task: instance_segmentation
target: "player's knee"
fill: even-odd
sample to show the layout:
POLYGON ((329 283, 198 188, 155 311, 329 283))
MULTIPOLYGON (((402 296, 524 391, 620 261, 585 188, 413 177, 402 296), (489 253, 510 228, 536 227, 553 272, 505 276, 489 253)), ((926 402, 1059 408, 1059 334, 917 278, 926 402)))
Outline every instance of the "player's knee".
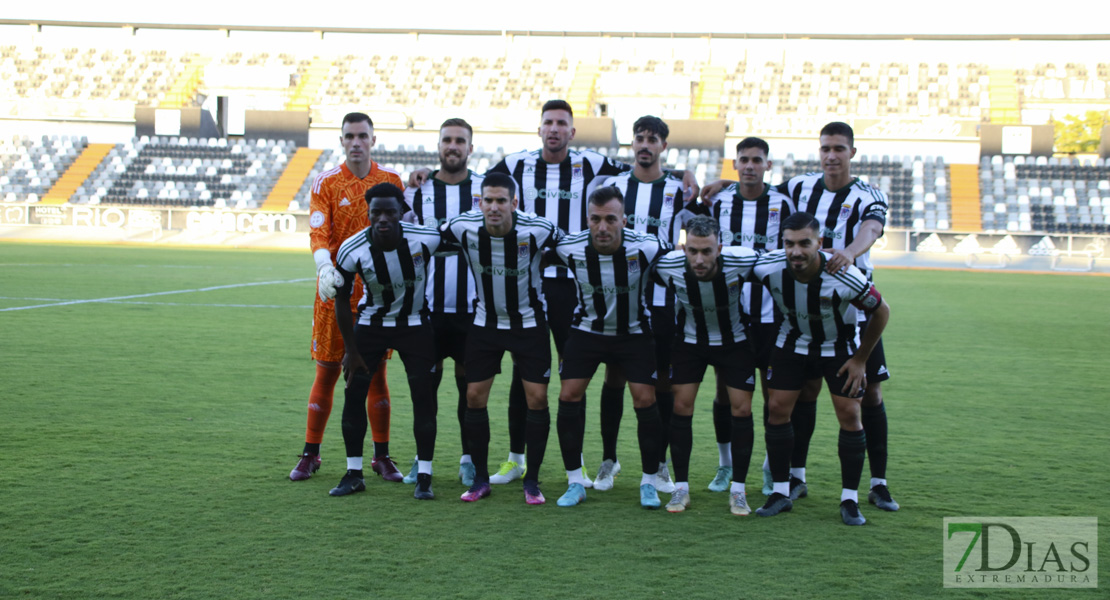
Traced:
POLYGON ((867 385, 865 391, 862 401, 863 406, 873 407, 880 406, 883 402, 883 397, 880 382, 875 382, 867 385))

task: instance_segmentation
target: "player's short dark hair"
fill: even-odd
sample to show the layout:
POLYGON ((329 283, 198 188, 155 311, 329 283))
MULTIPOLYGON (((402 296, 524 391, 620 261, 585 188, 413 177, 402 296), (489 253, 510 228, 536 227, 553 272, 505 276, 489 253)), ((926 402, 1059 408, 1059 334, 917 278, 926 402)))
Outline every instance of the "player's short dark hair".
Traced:
POLYGON ((365 199, 369 211, 369 204, 373 198, 393 198, 397 201, 400 213, 403 214, 410 209, 404 199, 404 195, 402 190, 393 184, 389 183, 380 183, 366 190, 365 199))
POLYGON ((763 139, 756 137, 746 137, 737 144, 736 149, 737 154, 746 149, 753 148, 757 148, 763 151, 765 157, 769 157, 769 144, 763 139))
POLYGON ((467 130, 472 140, 473 136, 473 129, 471 125, 462 118, 450 118, 441 123, 440 130, 441 130, 447 127, 461 127, 467 130))
POLYGON ((509 175, 502 173, 490 173, 484 177, 481 188, 484 189, 490 187, 500 187, 509 190, 510 199, 516 196, 516 183, 509 175))
POLYGON ((848 140, 850 147, 854 147, 854 132, 851 126, 843 122, 830 122, 823 127, 820 132, 819 136, 834 135, 840 135, 845 136, 848 140))
POLYGON ((641 117, 634 122, 633 127, 633 133, 636 134, 642 131, 655 134, 665 141, 669 135, 669 126, 661 119, 651 115, 647 115, 641 117))
POLYGON ((820 222, 812 215, 804 211, 800 211, 792 214, 783 221, 780 228, 785 231, 788 230, 795 231, 805 229, 810 229, 816 232, 820 233, 820 222))
POLYGON ((624 198, 619 188, 612 186, 603 186, 595 189, 588 197, 588 203, 592 205, 600 207, 604 206, 615 199, 620 201, 623 205, 624 198))
POLYGON ((700 215, 691 219, 685 223, 685 229, 688 236, 706 237, 713 236, 720 240, 720 226, 717 220, 709 216, 704 215, 700 215))
POLYGON ((368 114, 360 112, 352 112, 345 115, 341 123, 341 127, 349 123, 367 122, 372 129, 374 126, 372 121, 368 114))
POLYGON ((550 110, 563 110, 568 112, 573 119, 573 111, 571 106, 567 101, 560 99, 553 99, 546 102, 541 109, 541 114, 550 110))

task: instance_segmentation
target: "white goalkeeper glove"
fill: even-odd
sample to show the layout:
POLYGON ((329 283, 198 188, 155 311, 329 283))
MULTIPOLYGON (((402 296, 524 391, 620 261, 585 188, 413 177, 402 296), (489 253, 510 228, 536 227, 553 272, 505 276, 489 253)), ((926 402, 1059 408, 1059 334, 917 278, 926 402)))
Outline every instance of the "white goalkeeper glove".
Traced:
POLYGON ((318 271, 318 293, 321 300, 326 302, 335 298, 337 289, 344 284, 344 278, 334 266, 328 264, 321 267, 318 271))

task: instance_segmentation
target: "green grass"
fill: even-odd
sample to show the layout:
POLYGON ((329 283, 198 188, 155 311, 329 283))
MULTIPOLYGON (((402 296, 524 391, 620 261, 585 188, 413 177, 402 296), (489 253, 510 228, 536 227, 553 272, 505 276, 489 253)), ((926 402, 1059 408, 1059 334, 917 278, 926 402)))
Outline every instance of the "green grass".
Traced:
MULTIPOLYGON (((0 309, 44 305, 40 308, 0 312, 0 424, 0 598, 485 598, 970 597, 992 593, 941 588, 943 516, 1096 516, 1103 519, 1101 550, 1108 556, 1106 341, 1110 340, 1110 298, 1106 278, 988 273, 881 270, 876 277, 893 310, 885 344, 894 379, 884 385, 891 430, 890 485, 904 509, 892 515, 864 505, 868 526, 848 529, 839 522, 835 418, 826 395, 821 402, 808 472, 811 493, 790 514, 770 519, 730 517, 724 495, 704 491, 716 465, 709 396, 704 389, 696 410, 691 510, 681 516, 639 509, 635 419, 626 408, 620 446, 626 472, 611 492, 594 494, 573 511, 553 506, 564 489, 556 435, 553 430, 542 477, 550 504, 527 507, 517 486, 496 487, 492 498, 473 505, 457 501, 463 488, 454 478, 459 444, 452 385, 442 387, 434 502, 412 501, 411 487, 368 478, 368 492, 343 499, 326 495, 344 470, 338 409, 325 436, 323 470, 306 483, 286 479, 303 442, 306 401, 314 370, 309 354, 313 267, 308 253, 16 244, 0 244, 0 309), (131 298, 123 297, 246 283, 257 285, 131 298), (111 302, 62 302, 119 297, 111 302)), ((398 361, 390 369, 394 405, 392 453, 404 462, 414 454, 409 400, 398 361)), ((507 453, 504 401, 508 381, 498 380, 491 404, 494 463, 507 453)), ((600 456, 596 397, 592 389, 586 444, 587 463, 595 470, 600 456)), ((1006 592, 1016 597, 1102 597, 1097 590, 1029 590, 1006 592)), ((753 504, 760 504, 758 466, 764 445, 759 431, 749 480, 753 504)))

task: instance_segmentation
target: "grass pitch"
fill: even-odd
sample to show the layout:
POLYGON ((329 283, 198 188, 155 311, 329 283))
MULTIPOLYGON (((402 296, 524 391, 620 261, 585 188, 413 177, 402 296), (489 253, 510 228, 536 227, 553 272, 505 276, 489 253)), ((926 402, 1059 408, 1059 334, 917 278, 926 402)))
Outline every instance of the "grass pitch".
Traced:
MULTIPOLYGON (((286 479, 303 442, 306 401, 314 370, 308 354, 314 271, 307 253, 5 244, 0 245, 0 419, 2 423, 0 480, 0 598, 326 598, 893 597, 969 597, 991 593, 941 588, 943 516, 1094 516, 1102 518, 1100 554, 1107 555, 1108 473, 1105 346, 1110 337, 1110 298, 1106 278, 988 273, 880 270, 875 279, 893 309, 885 344, 894 378, 884 386, 891 431, 890 487, 903 510, 888 514, 864 504, 868 526, 851 529, 840 524, 836 422, 827 396, 822 398, 808 471, 811 494, 786 515, 770 519, 731 517, 726 496, 704 490, 716 467, 708 388, 696 406, 691 509, 680 516, 639 509, 635 417, 626 409, 620 451, 625 471, 611 492, 594 493, 576 509, 559 509, 553 502, 566 489, 554 430, 541 478, 549 505, 526 507, 518 485, 495 486, 493 497, 475 504, 462 504, 455 474, 459 448, 453 385, 441 387, 434 502, 415 502, 411 487, 368 478, 368 492, 341 499, 326 495, 345 470, 339 421, 341 392, 325 439, 323 469, 306 483, 286 479)), ((392 448, 403 468, 414 453, 409 400, 399 361, 390 364, 394 406, 392 448)), ((504 459, 506 379, 498 379, 491 405, 493 463, 504 459)), ((596 386, 590 394, 585 457, 593 470, 600 459, 596 386)), ((1099 590, 1006 591, 1016 597, 1103 597, 1099 590)), ((758 506, 762 436, 758 430, 749 484, 751 504, 758 506)))

